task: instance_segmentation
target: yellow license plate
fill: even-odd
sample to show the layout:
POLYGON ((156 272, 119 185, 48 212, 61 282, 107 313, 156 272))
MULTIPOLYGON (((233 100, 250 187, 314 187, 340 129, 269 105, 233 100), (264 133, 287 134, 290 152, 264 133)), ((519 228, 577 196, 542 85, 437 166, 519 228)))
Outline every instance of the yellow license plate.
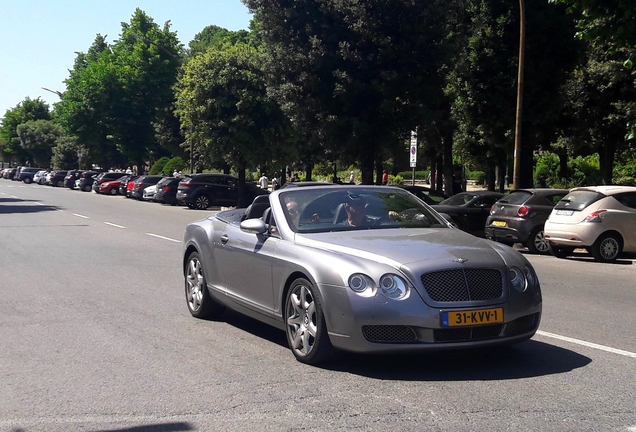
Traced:
POLYGON ((493 221, 492 224, 493 226, 504 227, 508 224, 504 221, 493 221))
POLYGON ((442 312, 442 326, 445 327, 472 326, 486 324, 499 323, 503 322, 503 308, 492 308, 494 309, 471 310, 442 312))

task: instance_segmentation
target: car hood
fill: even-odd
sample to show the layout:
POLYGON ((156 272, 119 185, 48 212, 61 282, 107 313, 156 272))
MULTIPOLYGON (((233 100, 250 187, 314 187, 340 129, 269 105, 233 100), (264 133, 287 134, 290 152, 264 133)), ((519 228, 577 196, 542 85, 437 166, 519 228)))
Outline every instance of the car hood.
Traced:
POLYGON ((337 232, 310 234, 296 234, 295 242, 298 244, 386 264, 398 268, 406 267, 413 269, 453 267, 453 263, 468 262, 470 267, 498 267, 504 264, 503 249, 493 242, 473 236, 460 230, 448 228, 438 229, 425 228, 427 229, 392 229, 337 232))

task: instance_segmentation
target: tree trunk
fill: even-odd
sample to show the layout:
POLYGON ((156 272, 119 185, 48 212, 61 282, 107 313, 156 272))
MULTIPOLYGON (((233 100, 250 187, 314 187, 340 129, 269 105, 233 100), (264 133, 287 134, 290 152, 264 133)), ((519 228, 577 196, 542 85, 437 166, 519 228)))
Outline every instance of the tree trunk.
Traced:
POLYGON ((443 142, 444 160, 444 183, 446 194, 450 196, 453 195, 453 179, 454 169, 452 157, 452 131, 444 130, 443 142))
POLYGON ((615 143, 610 140, 604 145, 599 153, 599 158, 600 168, 602 179, 602 184, 607 185, 612 184, 613 178, 613 169, 615 154, 615 143))
POLYGON ((305 168, 305 181, 312 181, 312 178, 313 164, 308 162, 305 168))
POLYGON ((383 169, 382 160, 382 154, 383 153, 379 152, 376 158, 375 165, 375 184, 377 185, 381 185, 382 183, 382 173, 383 169))
POLYGON ((436 186, 436 190, 443 192, 444 190, 444 178, 443 171, 444 165, 442 156, 438 156, 437 158, 436 165, 436 170, 435 174, 436 176, 435 180, 436 186))
POLYGON ((238 197, 237 208, 246 208, 250 203, 247 202, 247 198, 245 192, 245 182, 246 178, 245 169, 245 162, 241 162, 238 167, 238 176, 239 180, 238 191, 238 197))
POLYGON ((568 157, 567 152, 562 152, 564 153, 559 153, 557 154, 559 158, 559 178, 565 178, 565 179, 569 178, 569 171, 567 163, 568 163, 568 157))
POLYGON ((362 155, 361 166, 361 170, 362 184, 367 185, 373 185, 374 158, 374 152, 372 147, 366 153, 362 155))

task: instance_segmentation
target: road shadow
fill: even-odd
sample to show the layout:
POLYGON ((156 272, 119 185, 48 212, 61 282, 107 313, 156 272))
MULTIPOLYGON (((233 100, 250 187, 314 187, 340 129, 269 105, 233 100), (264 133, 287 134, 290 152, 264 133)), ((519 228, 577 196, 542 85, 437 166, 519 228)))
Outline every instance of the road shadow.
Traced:
MULTIPOLYGON (((387 380, 436 381, 494 380, 508 380, 564 373, 583 367, 591 363, 591 359, 570 350, 534 340, 530 340, 511 346, 468 349, 410 354, 359 354, 338 352, 334 360, 319 366, 325 369, 350 373, 371 378, 387 380)), ((289 350, 285 332, 228 309, 220 319, 230 325, 289 350)))
MULTIPOLYGON (((625 252, 621 253, 616 261, 608 263, 601 262, 594 259, 591 254, 586 251, 576 251, 564 258, 560 258, 552 257, 558 259, 562 259, 575 261, 582 262, 588 262, 597 264, 602 265, 602 264, 625 265, 633 265, 636 261, 636 253, 627 253, 625 252)), ((527 248, 518 248, 517 250, 522 254, 531 256, 536 255, 529 252, 527 248)), ((551 255, 542 255, 545 256, 551 257, 551 255)))
MULTIPOLYGON (((129 427, 110 429, 86 429, 82 428, 80 429, 95 432, 170 432, 193 431, 197 429, 193 425, 187 422, 170 422, 166 423, 159 423, 129 427)), ((11 429, 11 432, 28 432, 28 429, 18 427, 18 428, 11 429)), ((81 430, 73 428, 72 430, 81 430)))
POLYGON ((0 198, 0 214, 17 214, 36 213, 59 210, 60 208, 56 206, 44 205, 30 205, 27 203, 37 203, 38 201, 17 199, 13 198, 0 198))

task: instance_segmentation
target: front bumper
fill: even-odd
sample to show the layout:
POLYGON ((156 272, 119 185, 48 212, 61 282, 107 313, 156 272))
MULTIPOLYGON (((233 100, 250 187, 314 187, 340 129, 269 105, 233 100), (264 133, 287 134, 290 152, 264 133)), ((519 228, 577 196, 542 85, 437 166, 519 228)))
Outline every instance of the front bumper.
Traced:
POLYGON ((321 285, 320 290, 324 298, 324 304, 339 306, 325 308, 325 314, 331 342, 337 348, 346 351, 372 353, 441 350, 512 344, 531 338, 538 329, 541 317, 542 305, 540 290, 535 293, 529 292, 512 301, 472 308, 453 308, 451 304, 446 308, 433 308, 424 303, 417 293, 412 291, 407 299, 395 301, 380 295, 364 299, 347 288, 321 285), (443 327, 441 321, 442 311, 485 309, 500 306, 505 314, 503 323, 463 327, 443 327))

